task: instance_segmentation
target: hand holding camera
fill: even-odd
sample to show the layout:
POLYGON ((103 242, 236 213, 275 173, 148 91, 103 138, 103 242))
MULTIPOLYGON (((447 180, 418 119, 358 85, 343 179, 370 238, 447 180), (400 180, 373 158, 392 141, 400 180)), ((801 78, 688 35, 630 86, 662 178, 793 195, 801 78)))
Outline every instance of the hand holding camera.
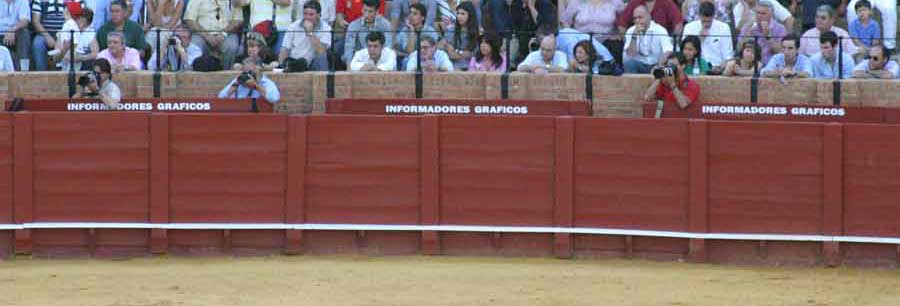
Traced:
POLYGON ((84 90, 89 90, 89 94, 96 95, 99 88, 99 78, 96 72, 89 72, 79 77, 77 84, 84 90))
POLYGON ((236 84, 238 85, 242 85, 249 88, 256 88, 257 83, 256 80, 256 76, 255 72, 251 71, 244 71, 238 76, 236 84))

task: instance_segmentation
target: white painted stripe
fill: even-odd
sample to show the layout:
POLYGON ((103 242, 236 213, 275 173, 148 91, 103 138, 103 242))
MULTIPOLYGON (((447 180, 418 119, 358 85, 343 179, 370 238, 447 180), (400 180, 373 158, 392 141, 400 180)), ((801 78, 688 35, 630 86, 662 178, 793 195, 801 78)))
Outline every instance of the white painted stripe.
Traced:
POLYGON ((378 224, 318 224, 314 223, 298 224, 270 223, 124 223, 90 222, 37 222, 21 224, 0 224, 0 230, 39 229, 163 229, 182 230, 223 230, 227 229, 242 230, 326 230, 349 231, 419 231, 464 232, 519 233, 550 233, 607 235, 720 240, 786 241, 830 242, 828 241, 844 242, 890 244, 900 244, 900 238, 890 237, 840 236, 777 234, 706 233, 695 233, 687 232, 602 228, 572 227, 497 226, 477 225, 400 225, 378 224))

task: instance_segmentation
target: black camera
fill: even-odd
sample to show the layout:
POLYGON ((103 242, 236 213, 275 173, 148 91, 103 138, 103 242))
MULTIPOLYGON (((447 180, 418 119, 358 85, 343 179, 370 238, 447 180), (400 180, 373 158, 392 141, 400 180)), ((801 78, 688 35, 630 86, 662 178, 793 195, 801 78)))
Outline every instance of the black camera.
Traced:
POLYGON ((654 77, 654 79, 661 79, 665 77, 667 77, 674 76, 677 69, 674 65, 668 65, 664 66, 658 66, 653 68, 651 72, 654 77))
POLYGON ((82 87, 86 87, 90 85, 91 83, 95 83, 99 86, 98 78, 97 77, 96 72, 89 72, 79 77, 77 81, 77 84, 82 87))
POLYGON ((531 52, 538 51, 540 48, 540 43, 535 39, 531 39, 529 42, 529 43, 528 47, 531 52))
POLYGON ((168 44, 171 46, 175 46, 179 44, 179 42, 177 38, 173 36, 168 39, 168 44))
POLYGON ((256 80, 256 74, 252 71, 243 71, 239 76, 237 80, 238 84, 243 85, 248 81, 252 79, 256 80))

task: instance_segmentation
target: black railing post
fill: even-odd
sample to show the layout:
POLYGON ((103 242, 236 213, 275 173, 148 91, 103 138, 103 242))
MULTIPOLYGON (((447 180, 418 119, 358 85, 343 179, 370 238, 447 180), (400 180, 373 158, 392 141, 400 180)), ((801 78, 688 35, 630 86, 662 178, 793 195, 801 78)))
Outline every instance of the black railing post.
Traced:
MULTIPOLYGON (((751 92, 750 90, 751 98, 751 103, 755 105, 758 101, 758 95, 759 77, 758 65, 759 59, 761 55, 761 46, 759 42, 759 36, 754 35, 754 42, 757 46, 754 51, 754 56, 752 64, 753 66, 753 75, 751 78, 751 92)), ((768 43, 768 36, 764 37, 766 43, 768 43)), ((737 39, 740 41, 740 38, 737 39)), ((743 47, 740 48, 743 50, 743 47)), ((740 52, 743 53, 743 51, 740 52)), ((740 63, 737 64, 740 65, 740 63)))
POLYGON ((416 61, 415 84, 415 91, 417 100, 423 98, 423 76, 421 58, 422 57, 421 50, 421 30, 417 30, 413 29, 416 35, 416 43, 415 41, 416 49, 416 56, 415 61, 416 61))
MULTIPOLYGON (((69 97, 71 97, 77 92, 76 83, 76 74, 74 65, 75 61, 76 52, 75 47, 75 41, 74 37, 75 33, 74 30, 70 30, 70 38, 69 57, 68 82, 68 87, 69 97)), ((56 43, 61 43, 60 41, 56 43)))
MULTIPOLYGON (((161 29, 157 27, 156 32, 156 46, 155 50, 156 54, 156 67, 155 71, 153 75, 153 97, 157 98, 161 97, 161 66, 163 53, 161 49, 161 29)), ((167 55, 167 51, 165 54, 167 55)))
POLYGON ((837 58, 834 62, 838 63, 838 68, 837 77, 833 81, 833 105, 841 105, 841 81, 843 77, 843 50, 842 37, 838 37, 838 46, 837 58))
MULTIPOLYGON (((331 39, 331 46, 328 51, 330 55, 329 70, 326 76, 326 99, 333 99, 335 96, 334 84, 335 78, 336 63, 338 56, 334 53, 335 43, 335 37, 332 32, 331 39)), ((346 31, 345 33, 345 39, 347 39, 346 31)))
MULTIPOLYGON (((592 104, 593 100, 593 93, 592 78, 594 73, 593 68, 594 63, 589 61, 585 81, 585 96, 588 101, 592 104)), ((594 32, 588 33, 589 37, 589 42, 593 47, 594 39, 594 32)))

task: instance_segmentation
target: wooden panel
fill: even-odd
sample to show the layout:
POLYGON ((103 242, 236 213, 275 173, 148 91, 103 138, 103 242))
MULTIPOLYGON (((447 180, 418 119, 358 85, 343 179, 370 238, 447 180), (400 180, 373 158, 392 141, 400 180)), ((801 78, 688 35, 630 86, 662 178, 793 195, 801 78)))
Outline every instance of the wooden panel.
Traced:
MULTIPOLYGON (((4 113, 0 115, 0 223, 14 223, 13 191, 13 136, 13 129, 12 114, 4 113)), ((6 248, 4 244, 0 243, 0 249, 6 248)))
POLYGON ((419 118, 345 116, 310 117, 307 138, 308 146, 306 174, 306 221, 312 223, 418 224, 419 217, 419 118))
POLYGON ((285 211, 286 146, 287 121, 285 116, 271 115, 178 115, 170 118, 170 222, 283 222, 285 211))
POLYGON ((812 234, 817 234, 822 232, 823 167, 822 124, 782 123, 711 122, 709 140, 709 232, 812 234))
POLYGON ((845 193, 844 230, 846 235, 860 235, 896 237, 900 236, 900 185, 900 143, 897 138, 900 133, 900 126, 876 125, 846 125, 845 129, 844 156, 844 188, 845 193))
POLYGON ((688 126, 686 121, 628 119, 616 120, 594 119, 578 119, 576 123, 575 148, 575 226, 584 226, 666 230, 687 230, 688 188, 688 126))
POLYGON ((541 118, 501 118, 443 117, 441 121, 440 167, 441 224, 539 225, 548 226, 553 225, 554 188, 555 120, 549 117, 541 118))

